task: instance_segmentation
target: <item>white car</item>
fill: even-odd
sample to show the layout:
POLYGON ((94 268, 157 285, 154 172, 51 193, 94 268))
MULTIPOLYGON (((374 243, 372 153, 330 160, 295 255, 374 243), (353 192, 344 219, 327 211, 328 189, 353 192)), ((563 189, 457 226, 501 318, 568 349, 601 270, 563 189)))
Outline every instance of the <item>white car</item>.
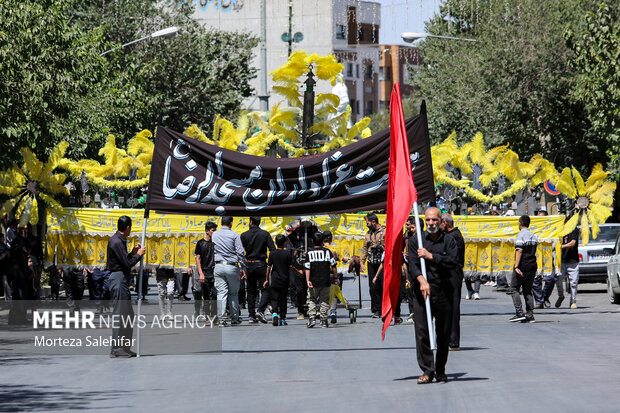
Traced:
POLYGON ((618 235, 616 239, 612 257, 609 259, 607 266, 607 288, 610 302, 613 304, 620 304, 620 235, 618 235))
POLYGON ((620 234, 620 224, 601 224, 599 232, 596 239, 591 238, 587 246, 583 246, 580 239, 578 248, 579 256, 579 283, 600 282, 605 282, 607 273, 607 264, 613 253, 615 243, 616 243, 618 234, 620 234))

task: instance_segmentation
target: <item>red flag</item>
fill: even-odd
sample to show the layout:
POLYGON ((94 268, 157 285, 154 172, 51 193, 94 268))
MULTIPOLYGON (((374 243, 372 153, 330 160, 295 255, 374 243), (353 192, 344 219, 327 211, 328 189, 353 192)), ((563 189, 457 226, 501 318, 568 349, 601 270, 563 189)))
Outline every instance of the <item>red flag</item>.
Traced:
POLYGON ((398 299, 401 280, 403 227, 409 215, 413 203, 417 201, 417 193, 414 185, 403 111, 399 83, 395 83, 392 91, 390 105, 390 151, 387 202, 387 210, 385 238, 384 277, 382 308, 383 327, 382 332, 382 339, 384 339, 386 331, 392 320, 394 310, 398 299))

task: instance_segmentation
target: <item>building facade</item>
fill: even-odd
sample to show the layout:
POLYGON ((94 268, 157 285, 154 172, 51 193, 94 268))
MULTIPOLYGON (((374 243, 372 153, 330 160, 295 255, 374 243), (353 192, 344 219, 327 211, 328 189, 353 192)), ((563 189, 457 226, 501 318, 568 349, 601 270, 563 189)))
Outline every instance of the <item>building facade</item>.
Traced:
POLYGON ((410 79, 408 66, 415 67, 419 66, 422 62, 421 56, 418 49, 410 46, 392 45, 380 45, 379 72, 379 110, 388 109, 392 90, 395 82, 400 82, 401 96, 404 98, 412 95, 414 91, 413 83, 410 79))
MULTIPOLYGON (((303 40, 292 43, 292 50, 302 49, 309 53, 316 53, 320 55, 334 54, 345 67, 343 77, 348 90, 352 111, 352 120, 355 121, 366 115, 376 112, 379 108, 379 44, 380 4, 376 2, 353 0, 264 0, 266 15, 265 29, 266 37, 266 67, 264 71, 260 70, 252 84, 258 96, 260 92, 263 76, 267 76, 267 91, 269 95, 269 108, 285 99, 272 93, 273 82, 268 74, 286 62, 288 57, 289 45, 284 35, 288 34, 295 38, 295 33, 301 33, 303 40)), ((262 31, 261 0, 198 0, 194 17, 204 26, 220 30, 248 32, 260 39, 262 31)), ((251 110, 259 110, 259 98, 255 96, 244 101, 244 106, 251 110)), ((318 82, 316 89, 317 93, 331 92, 331 85, 327 82, 318 82)), ((260 57, 261 45, 255 48, 254 66, 261 69, 260 57)))

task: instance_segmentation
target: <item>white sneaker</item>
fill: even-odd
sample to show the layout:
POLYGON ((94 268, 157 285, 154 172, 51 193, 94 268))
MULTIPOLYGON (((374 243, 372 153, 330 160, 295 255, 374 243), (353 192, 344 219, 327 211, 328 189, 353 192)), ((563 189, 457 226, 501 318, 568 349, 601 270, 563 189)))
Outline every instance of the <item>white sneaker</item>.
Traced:
POLYGON ((480 297, 478 293, 474 293, 472 297, 474 301, 475 300, 480 300, 480 297))
POLYGON ((410 324, 413 323, 414 323, 413 314, 410 314, 407 318, 405 322, 410 324))
POLYGON ((468 292, 465 297, 465 300, 470 300, 471 297, 470 296, 468 292))

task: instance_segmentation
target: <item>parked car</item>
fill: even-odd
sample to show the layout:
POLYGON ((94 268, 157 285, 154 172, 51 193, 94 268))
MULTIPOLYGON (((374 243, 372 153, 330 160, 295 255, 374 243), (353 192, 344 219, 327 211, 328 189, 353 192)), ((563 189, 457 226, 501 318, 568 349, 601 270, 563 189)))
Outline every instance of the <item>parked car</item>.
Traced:
POLYGON ((607 264, 613 254, 614 248, 618 234, 620 234, 620 224, 601 224, 599 233, 596 239, 591 238, 587 246, 583 246, 580 239, 578 248, 579 254, 579 283, 598 282, 607 282, 607 264))
POLYGON ((607 288, 608 292, 609 300, 612 304, 620 304, 620 235, 617 235, 615 245, 613 250, 613 254, 609 261, 607 265, 607 288))

